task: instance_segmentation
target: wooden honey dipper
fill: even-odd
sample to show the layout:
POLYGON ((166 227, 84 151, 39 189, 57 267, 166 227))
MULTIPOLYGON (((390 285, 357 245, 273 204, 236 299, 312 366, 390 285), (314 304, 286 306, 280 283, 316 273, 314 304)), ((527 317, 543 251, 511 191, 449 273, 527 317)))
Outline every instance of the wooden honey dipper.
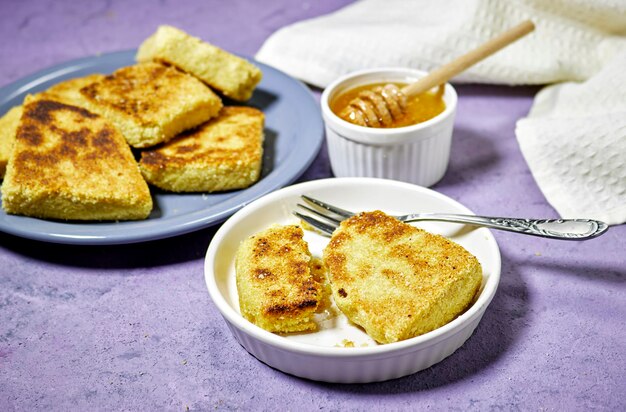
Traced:
POLYGON ((340 114, 341 118, 358 125, 369 127, 389 127, 393 121, 403 115, 407 104, 407 100, 436 86, 444 84, 450 79, 470 67, 529 33, 533 31, 535 27, 531 20, 527 20, 493 38, 469 52, 434 70, 424 77, 417 81, 400 89, 395 84, 388 84, 374 89, 360 92, 357 97, 351 101, 340 114))

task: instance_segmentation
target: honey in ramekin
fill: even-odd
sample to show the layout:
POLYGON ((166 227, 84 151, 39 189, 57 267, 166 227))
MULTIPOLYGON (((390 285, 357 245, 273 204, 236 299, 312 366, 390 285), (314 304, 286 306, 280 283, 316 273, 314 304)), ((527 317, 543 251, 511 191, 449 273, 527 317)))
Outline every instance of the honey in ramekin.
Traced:
MULTIPOLYGON (((435 90, 422 93, 407 99, 407 105, 402 116, 395 118, 392 124, 388 126, 378 126, 381 128, 393 128, 409 126, 423 122, 433 118, 444 111, 446 107, 443 98, 444 87, 440 87, 435 90)), ((346 116, 341 116, 345 108, 349 106, 350 102, 357 98, 360 93, 367 90, 371 91, 390 83, 373 83, 355 87, 341 93, 330 102, 330 108, 336 115, 349 122, 351 120, 346 116)), ((402 83, 391 83, 396 85, 400 89, 407 85, 402 83)))

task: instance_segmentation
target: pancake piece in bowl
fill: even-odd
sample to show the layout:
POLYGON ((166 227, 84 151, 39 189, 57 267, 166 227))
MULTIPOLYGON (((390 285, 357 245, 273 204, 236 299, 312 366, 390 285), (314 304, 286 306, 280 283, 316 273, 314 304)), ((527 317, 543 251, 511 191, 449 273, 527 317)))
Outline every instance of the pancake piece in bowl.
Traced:
POLYGON ((379 211, 360 213, 342 222, 324 250, 324 262, 328 270, 334 301, 349 320, 363 328, 367 334, 380 343, 391 343, 421 335, 444 325, 465 311, 473 302, 482 282, 482 268, 477 259, 464 248, 442 236, 430 233, 402 222, 379 211))
POLYGON ((323 281, 319 263, 310 255, 307 242, 303 238, 303 230, 297 225, 274 225, 257 233, 243 241, 237 250, 236 259, 236 282, 241 313, 247 320, 270 332, 285 333, 317 330, 314 315, 323 298, 323 281))

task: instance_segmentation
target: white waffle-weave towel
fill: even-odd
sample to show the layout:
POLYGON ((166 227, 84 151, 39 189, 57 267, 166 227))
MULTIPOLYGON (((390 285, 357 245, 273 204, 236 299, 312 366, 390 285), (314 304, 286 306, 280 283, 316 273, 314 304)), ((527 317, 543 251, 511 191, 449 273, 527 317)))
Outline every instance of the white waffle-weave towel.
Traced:
POLYGON ((483 42, 529 18, 537 25, 534 32, 476 65, 457 77, 454 81, 513 85, 567 82, 584 82, 551 86, 539 93, 528 118, 519 121, 516 133, 523 153, 537 182, 547 199, 563 217, 587 217, 601 219, 612 225, 626 222, 626 133, 624 126, 626 119, 626 62, 620 53, 626 50, 626 0, 361 0, 336 12, 282 28, 272 35, 257 53, 256 58, 312 85, 324 87, 341 75, 364 68, 396 66, 419 68, 428 71, 470 50, 483 42))
POLYGON ((528 117, 517 122, 516 133, 522 152, 536 181, 546 198, 563 218, 585 217, 598 219, 612 225, 626 222, 626 49, 599 72, 583 83, 564 83, 544 88, 537 95, 528 117))

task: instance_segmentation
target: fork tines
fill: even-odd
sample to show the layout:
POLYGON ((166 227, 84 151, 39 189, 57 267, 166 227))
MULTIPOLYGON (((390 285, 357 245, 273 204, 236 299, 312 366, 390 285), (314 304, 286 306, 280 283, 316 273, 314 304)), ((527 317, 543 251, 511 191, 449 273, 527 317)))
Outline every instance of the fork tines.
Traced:
POLYGON ((297 204, 297 206, 307 212, 307 215, 294 210, 294 215, 306 222, 323 233, 330 235, 337 228, 341 221, 353 215, 351 212, 341 209, 318 200, 305 195, 301 195, 301 198, 313 207, 302 204, 297 204))
POLYGON ((350 217, 354 215, 354 213, 337 207, 305 195, 301 195, 301 198, 310 204, 318 207, 325 210, 342 217, 341 221, 346 218, 350 217))
MULTIPOLYGON (((314 218, 308 215, 305 215, 299 212, 293 212, 295 216, 296 216, 316 229, 323 233, 328 235, 332 235, 337 226, 328 224, 314 218)), ((302 206, 301 204, 297 206, 302 206)))

